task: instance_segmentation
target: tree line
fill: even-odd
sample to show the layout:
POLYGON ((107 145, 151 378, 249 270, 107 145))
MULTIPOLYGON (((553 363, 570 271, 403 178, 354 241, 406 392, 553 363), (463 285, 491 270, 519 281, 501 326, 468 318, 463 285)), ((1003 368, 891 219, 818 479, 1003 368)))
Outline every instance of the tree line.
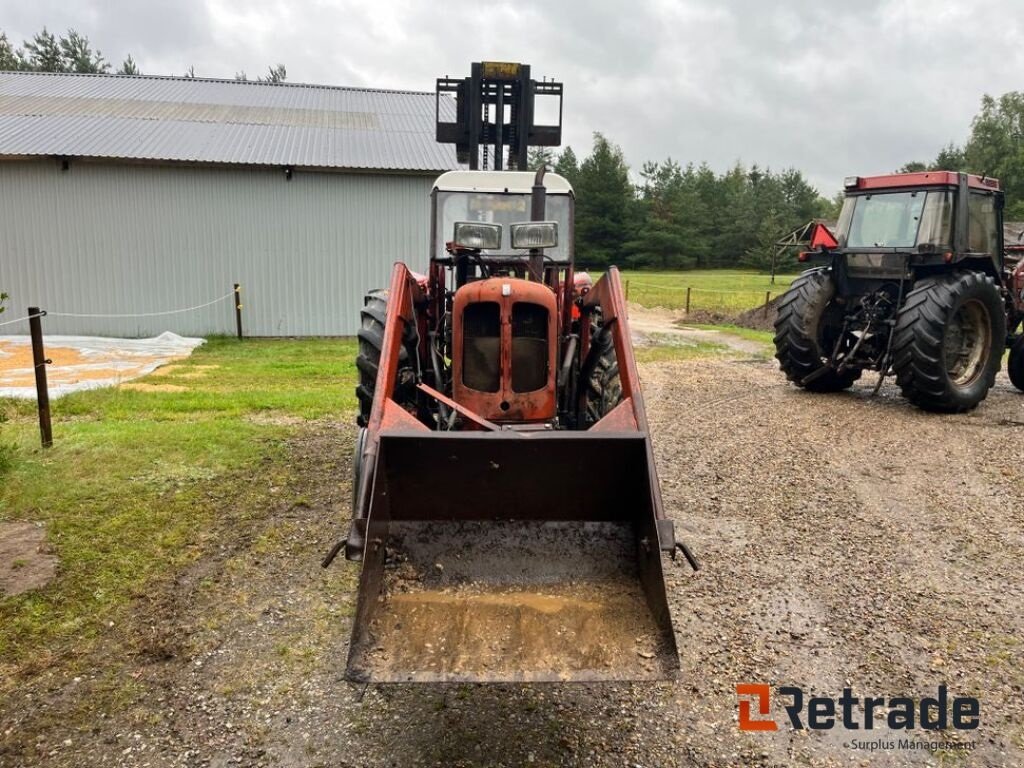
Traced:
POLYGON ((716 173, 706 163, 681 165, 673 159, 644 163, 635 182, 620 148, 600 133, 595 133, 591 153, 580 161, 571 146, 558 154, 546 149, 532 152, 531 168, 543 162, 568 179, 576 191, 576 259, 584 267, 599 268, 614 264, 623 267, 661 269, 748 267, 767 271, 777 255, 780 269, 796 267, 795 254, 790 250, 778 253, 777 242, 812 219, 837 216, 837 203, 821 196, 796 168, 777 172, 755 165, 748 167, 738 163, 724 173, 716 173))
MULTIPOLYGON (((542 162, 568 178, 576 191, 576 250, 579 263, 596 269, 613 263, 625 267, 668 269, 746 267, 767 271, 775 258, 777 269, 796 268, 797 248, 779 249, 776 243, 813 218, 836 219, 842 202, 842 191, 830 199, 821 196, 795 168, 777 172, 754 165, 747 168, 740 163, 718 175, 706 163, 681 165, 672 159, 644 163, 635 181, 619 147, 597 132, 589 155, 580 161, 570 146, 559 154, 543 148, 531 152, 531 168, 542 162)), ((964 145, 948 144, 931 162, 909 161, 896 172, 938 170, 963 171, 998 178, 1006 196, 1005 220, 1024 221, 1024 92, 1013 91, 996 98, 985 94, 964 145)))
MULTIPOLYGON (((0 30, 0 71, 20 71, 66 73, 139 75, 143 74, 130 53, 113 73, 112 66, 92 44, 88 37, 70 28, 64 35, 56 36, 45 27, 29 40, 23 41, 22 47, 15 47, 10 41, 6 33, 0 30)), ((278 83, 287 81, 287 72, 284 63, 268 67, 267 75, 255 78, 260 82, 278 83)), ((249 79, 244 71, 235 72, 234 79, 244 81, 249 79)), ((198 75, 191 65, 184 73, 185 77, 193 78, 198 75)))

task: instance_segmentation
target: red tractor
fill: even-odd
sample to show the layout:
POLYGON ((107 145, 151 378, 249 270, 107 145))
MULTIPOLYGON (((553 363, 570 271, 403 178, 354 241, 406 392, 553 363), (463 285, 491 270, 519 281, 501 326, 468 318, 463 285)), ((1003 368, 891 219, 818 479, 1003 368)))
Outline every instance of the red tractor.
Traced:
MULTIPOLYGON (((358 336, 360 431, 355 466, 353 516, 348 537, 325 561, 341 550, 363 565, 346 677, 362 682, 522 681, 656 679, 674 676, 678 661, 662 570, 662 553, 680 550, 696 565, 664 516, 619 274, 613 267, 595 285, 573 268, 574 192, 564 177, 539 171, 453 171, 439 177, 433 189, 429 266, 424 276, 396 263, 388 289, 368 293, 358 336)), ((530 81, 527 66, 483 63, 464 82, 440 81, 437 89, 457 91, 459 123, 438 125, 439 139, 455 141, 471 166, 480 158, 478 140, 494 141, 493 159, 523 168, 527 141, 557 142, 560 126, 532 126, 533 96, 562 85, 530 81)))
POLYGON ((1006 347, 1010 346, 1009 373, 1014 385, 1024 390, 1024 342, 1019 331, 1024 313, 1024 266, 1004 253, 1002 219, 1003 195, 996 179, 941 171, 846 179, 845 201, 834 238, 820 224, 812 239, 812 251, 800 255, 801 261, 824 260, 826 264, 802 273, 779 302, 774 341, 781 369, 794 384, 813 392, 832 392, 849 388, 866 369, 880 372, 878 386, 892 372, 905 397, 929 412, 962 412, 976 407, 992 387, 1006 347))

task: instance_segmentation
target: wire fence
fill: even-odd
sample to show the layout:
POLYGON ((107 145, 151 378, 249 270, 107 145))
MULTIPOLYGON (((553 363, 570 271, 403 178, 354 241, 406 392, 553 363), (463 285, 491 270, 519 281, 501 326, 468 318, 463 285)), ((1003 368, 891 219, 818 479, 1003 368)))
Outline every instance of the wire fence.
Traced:
POLYGON ((44 314, 55 317, 82 318, 102 318, 106 319, 121 318, 139 318, 165 316, 186 313, 206 308, 225 301, 236 295, 236 290, 232 289, 229 293, 208 302, 190 307, 163 311, 140 313, 118 313, 114 314, 94 313, 80 313, 48 311, 44 314))
POLYGON ((714 289, 682 285, 661 285, 642 281, 626 280, 627 299, 648 307, 662 307, 672 309, 682 309, 687 312, 700 311, 709 311, 736 314, 763 306, 785 291, 785 286, 776 286, 775 290, 747 289, 714 289))
POLYGON ((26 322, 34 318, 44 316, 46 312, 42 312, 37 314, 32 314, 22 317, 10 320, 0 322, 0 327, 26 322))
POLYGON ((238 340, 243 339, 241 287, 237 282, 228 293, 207 302, 187 307, 143 313, 101 313, 65 312, 42 309, 34 306, 28 308, 28 313, 21 317, 0 321, 0 327, 7 327, 28 322, 31 340, 34 375, 42 447, 52 446, 52 435, 48 386, 46 370, 53 362, 45 356, 43 326, 42 319, 46 317, 115 319, 159 317, 182 314, 200 310, 234 299, 234 316, 238 340))

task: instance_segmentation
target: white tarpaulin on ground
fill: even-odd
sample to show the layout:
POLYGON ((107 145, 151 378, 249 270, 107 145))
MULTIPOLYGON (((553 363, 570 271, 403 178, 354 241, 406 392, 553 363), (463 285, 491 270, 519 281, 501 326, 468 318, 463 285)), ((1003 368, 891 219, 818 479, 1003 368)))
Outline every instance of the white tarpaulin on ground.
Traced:
MULTIPOLYGON (((169 331, 157 337, 145 339, 126 339, 78 336, 45 336, 44 341, 46 357, 52 361, 47 370, 50 398, 76 391, 116 385, 142 376, 171 361, 189 356, 195 348, 204 343, 205 339, 181 337, 169 331)), ((32 398, 36 396, 31 343, 28 336, 0 336, 0 397, 32 398)))

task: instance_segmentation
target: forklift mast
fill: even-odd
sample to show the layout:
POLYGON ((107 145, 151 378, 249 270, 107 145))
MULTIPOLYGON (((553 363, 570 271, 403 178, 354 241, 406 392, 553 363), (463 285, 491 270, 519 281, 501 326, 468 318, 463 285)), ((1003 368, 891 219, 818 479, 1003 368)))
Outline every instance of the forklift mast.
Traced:
POLYGON ((438 78, 436 86, 436 138, 438 142, 455 144, 459 163, 468 164, 470 170, 480 170, 481 154, 485 169, 493 152, 493 170, 504 170, 504 148, 508 147, 508 170, 528 170, 528 147, 533 146, 559 146, 561 142, 563 83, 544 80, 539 82, 530 78, 530 65, 504 62, 477 62, 472 64, 470 76, 462 79, 438 78), (535 100, 537 96, 558 97, 558 122, 554 125, 539 125, 535 123, 535 100), (455 94, 457 113, 455 122, 442 122, 440 114, 440 99, 455 94))

